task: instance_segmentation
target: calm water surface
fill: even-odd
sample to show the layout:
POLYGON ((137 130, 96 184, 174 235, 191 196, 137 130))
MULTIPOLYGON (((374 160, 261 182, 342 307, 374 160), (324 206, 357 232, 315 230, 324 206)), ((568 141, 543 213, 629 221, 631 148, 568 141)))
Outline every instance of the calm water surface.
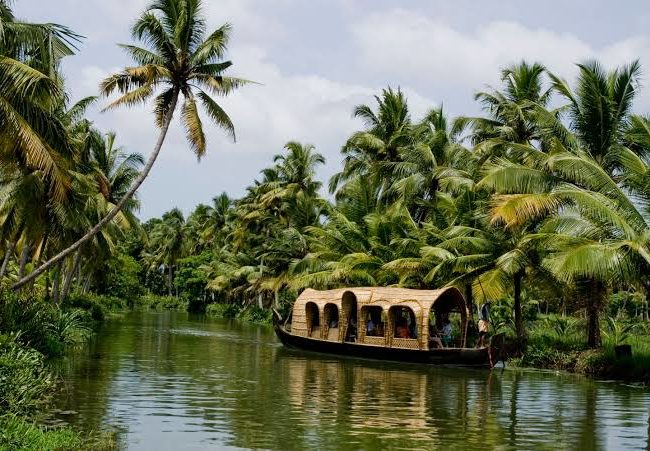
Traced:
POLYGON ((271 328, 175 313, 133 313, 104 325, 89 349, 67 359, 60 367, 68 382, 57 402, 56 419, 88 428, 115 430, 124 449, 141 450, 218 449, 224 448, 323 449, 428 449, 470 448, 494 449, 648 449, 650 390, 618 384, 592 381, 575 376, 535 372, 446 369, 339 358, 284 350, 277 341, 271 328))

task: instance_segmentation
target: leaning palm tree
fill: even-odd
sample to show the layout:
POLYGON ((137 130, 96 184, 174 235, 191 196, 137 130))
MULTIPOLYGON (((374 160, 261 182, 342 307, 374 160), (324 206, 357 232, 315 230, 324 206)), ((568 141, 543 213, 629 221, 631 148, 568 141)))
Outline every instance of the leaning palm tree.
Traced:
POLYGON ((144 44, 145 48, 132 45, 122 45, 137 64, 107 78, 101 84, 101 93, 108 96, 116 92, 122 95, 106 107, 106 111, 121 106, 131 106, 143 103, 153 97, 156 123, 160 130, 159 137, 143 169, 130 188, 108 214, 75 243, 60 252, 12 287, 18 288, 34 279, 88 241, 113 219, 134 194, 148 175, 161 149, 178 102, 179 96, 183 97, 181 118, 189 144, 199 159, 206 153, 206 141, 197 103, 199 101, 212 121, 235 138, 234 127, 230 117, 211 96, 224 96, 245 84, 247 80, 225 76, 224 72, 233 64, 224 60, 231 28, 229 24, 225 24, 206 37, 206 25, 201 13, 201 0, 154 0, 132 27, 132 36, 144 44))

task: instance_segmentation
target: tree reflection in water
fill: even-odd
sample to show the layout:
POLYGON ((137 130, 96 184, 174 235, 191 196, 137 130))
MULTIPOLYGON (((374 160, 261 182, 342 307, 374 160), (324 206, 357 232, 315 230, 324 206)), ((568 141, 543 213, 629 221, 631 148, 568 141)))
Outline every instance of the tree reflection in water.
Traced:
POLYGON ((529 371, 495 371, 432 367, 332 357, 282 349, 269 328, 163 312, 159 314, 134 314, 106 325, 88 350, 67 359, 60 367, 70 382, 58 401, 58 408, 78 413, 56 416, 90 429, 116 428, 128 449, 157 449, 203 448, 216 444, 245 448, 306 449, 448 448, 452 447, 517 449, 528 448, 645 448, 648 444, 650 393, 645 389, 589 381, 581 377, 529 371))

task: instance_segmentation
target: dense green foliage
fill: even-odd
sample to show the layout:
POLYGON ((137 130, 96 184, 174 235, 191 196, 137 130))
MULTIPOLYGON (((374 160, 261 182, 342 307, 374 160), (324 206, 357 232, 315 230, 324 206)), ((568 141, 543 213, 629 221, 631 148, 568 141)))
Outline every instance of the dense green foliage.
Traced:
MULTIPOLYGON (((143 233, 134 215, 139 205, 135 193, 150 171, 160 151, 177 105, 189 144, 199 159, 206 153, 206 140, 198 106, 200 104, 208 119, 234 137, 234 124, 214 98, 227 95, 249 81, 226 76, 231 61, 225 60, 231 27, 226 24, 211 32, 207 29, 200 0, 157 0, 151 2, 132 28, 133 38, 143 46, 120 45, 137 64, 107 78, 101 84, 102 95, 120 94, 105 109, 138 104, 152 99, 160 135, 147 161, 141 155, 127 152, 118 146, 115 133, 101 133, 85 116, 85 111, 97 98, 89 96, 71 105, 59 68, 61 58, 72 55, 80 37, 65 27, 50 24, 36 25, 18 21, 13 15, 10 2, 0 0, 0 181, 1 253, 0 279, 14 288, 38 288, 56 303, 65 298, 75 286, 87 291, 93 283, 101 289, 108 284, 122 295, 136 287, 134 280, 117 274, 105 262, 115 251, 115 242, 127 232, 132 235, 143 233)), ((119 266, 135 273, 134 266, 123 260, 119 266)))
POLYGON ((4 293, 0 301, 0 413, 0 449, 113 449, 115 445, 111 434, 85 435, 70 428, 47 428, 37 423, 59 382, 48 363, 48 358, 57 356, 82 344, 89 338, 92 324, 90 316, 85 310, 73 309, 64 310, 33 298, 21 299, 4 293))
POLYGON ((282 307, 304 287, 329 288, 354 285, 382 285, 421 288, 455 285, 463 291, 472 305, 485 299, 495 301, 496 326, 513 329, 520 350, 528 339, 527 325, 539 313, 574 313, 587 319, 585 343, 593 348, 601 343, 601 316, 606 312, 635 321, 648 320, 650 244, 650 165, 650 126, 647 118, 632 113, 632 102, 638 91, 639 66, 636 62, 609 72, 593 61, 579 66, 579 76, 572 85, 537 64, 521 63, 503 70, 501 88, 477 94, 486 116, 448 118, 441 109, 434 109, 417 121, 410 117, 407 100, 400 90, 387 89, 370 105, 359 105, 353 113, 366 124, 342 145, 343 169, 329 181, 333 202, 322 196, 315 172, 324 159, 312 146, 290 142, 239 200, 220 194, 211 205, 200 205, 186 218, 176 209, 144 224, 149 237, 134 255, 147 270, 145 287, 163 294, 155 274, 166 273, 167 292, 186 297, 193 303, 234 303, 239 306, 282 307))
POLYGON ((387 87, 371 103, 353 108, 360 127, 341 144, 342 166, 324 187, 316 175, 325 158, 310 144, 290 141, 238 200, 221 193, 208 205, 199 205, 186 217, 178 207, 143 224, 135 217, 140 203, 134 194, 154 165, 177 107, 191 149, 199 159, 208 149, 198 105, 211 121, 234 137, 234 124, 214 98, 227 95, 248 81, 224 75, 233 63, 226 60, 230 25, 208 32, 199 0, 153 0, 132 27, 133 38, 139 45, 122 45, 135 64, 105 79, 100 94, 119 95, 106 109, 152 101, 160 136, 148 159, 117 146, 117 135, 100 131, 83 115, 95 97, 70 103, 60 68, 60 59, 73 55, 81 38, 65 26, 28 24, 15 18, 6 0, 0 2, 0 284, 22 290, 20 298, 4 297, 0 319, 0 369, 4 407, 10 412, 26 416, 38 407, 53 382, 43 360, 84 342, 90 333, 90 323, 118 309, 181 309, 268 323, 271 306, 285 312, 302 289, 361 285, 421 288, 456 286, 465 294, 472 312, 478 302, 493 300, 493 330, 507 331, 522 363, 603 374, 624 370, 647 378, 650 352, 646 339, 650 294, 650 119, 633 111, 641 71, 638 61, 608 71, 595 61, 579 64, 577 78, 568 82, 539 63, 522 62, 502 69, 500 86, 475 94, 484 114, 451 118, 441 107, 413 118, 403 91, 387 87), (633 344, 632 360, 614 358, 615 345, 633 344))

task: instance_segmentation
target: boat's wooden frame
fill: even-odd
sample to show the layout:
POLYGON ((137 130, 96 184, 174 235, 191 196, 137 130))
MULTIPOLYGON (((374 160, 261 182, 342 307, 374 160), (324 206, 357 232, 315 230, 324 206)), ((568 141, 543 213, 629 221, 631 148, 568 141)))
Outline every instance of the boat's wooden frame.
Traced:
POLYGON ((436 290, 419 290, 395 288, 361 287, 319 291, 311 289, 304 290, 294 303, 291 316, 284 321, 276 311, 274 322, 275 333, 285 346, 312 351, 367 358, 444 365, 478 366, 491 368, 499 360, 504 337, 500 335, 493 337, 489 346, 480 348, 466 348, 466 339, 469 314, 465 301, 460 291, 452 287, 436 290), (455 346, 439 348, 429 346, 429 316, 432 311, 439 313, 456 312, 460 314, 460 334, 455 346), (381 309, 382 318, 387 320, 383 336, 365 336, 365 327, 360 327, 354 341, 347 340, 351 318, 364 319, 369 308, 381 309), (405 307, 410 309, 415 320, 416 338, 395 338, 395 312, 405 307), (335 311, 338 318, 338 328, 329 327, 335 311))

